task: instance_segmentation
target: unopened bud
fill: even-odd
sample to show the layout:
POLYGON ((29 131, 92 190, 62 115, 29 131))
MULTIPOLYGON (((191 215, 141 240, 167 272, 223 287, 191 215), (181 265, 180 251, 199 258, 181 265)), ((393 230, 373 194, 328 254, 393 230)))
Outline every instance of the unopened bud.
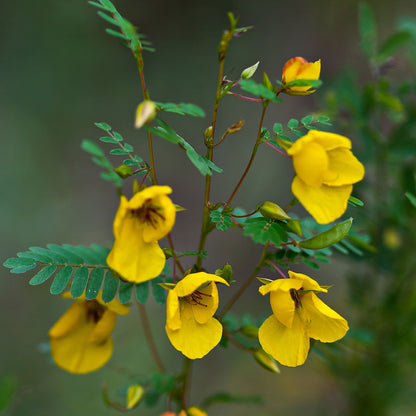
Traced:
POLYGON ((257 63, 243 70, 240 77, 242 79, 249 79, 253 76, 257 69, 259 64, 259 60, 257 63))
POLYGON ((264 201, 261 205, 259 209, 260 212, 264 217, 276 220, 289 220, 290 218, 287 214, 281 207, 274 203, 268 201, 264 201))
POLYGON ((136 384, 130 386, 127 391, 126 406, 127 409, 131 409, 137 405, 143 396, 144 390, 142 386, 138 384, 136 384))
POLYGON ((280 370, 275 360, 270 356, 262 349, 258 349, 254 351, 253 356, 258 363, 264 368, 272 372, 276 373, 280 373, 280 370))
POLYGON ((223 278, 225 280, 229 283, 233 282, 232 281, 232 275, 233 273, 232 268, 230 264, 226 264, 222 269, 217 269, 215 272, 216 275, 223 278))
POLYGON ((297 219, 289 219, 286 224, 289 230, 300 236, 304 236, 303 235, 301 224, 299 220, 297 219))
POLYGON ((267 74, 264 71, 263 76, 263 85, 267 88, 272 91, 273 89, 272 83, 271 83, 269 78, 267 74))
POLYGON ((156 113, 156 107, 155 103, 149 100, 145 100, 140 104, 139 105, 136 110, 135 125, 134 125, 136 128, 140 128, 149 121, 150 121, 155 117, 156 113))
POLYGON ((239 132, 243 127, 245 123, 245 121, 244 120, 240 120, 240 121, 234 124, 227 129, 228 134, 233 134, 239 132))
POLYGON ((212 134, 213 130, 212 126, 210 126, 205 130, 204 134, 204 137, 206 140, 212 138, 212 134))
POLYGON ((203 410, 195 406, 192 406, 187 409, 187 415, 190 416, 208 416, 206 412, 203 410))
POLYGON ((245 325, 240 328, 240 332, 245 336, 248 338, 253 339, 257 339, 258 337, 258 328, 253 325, 245 325))

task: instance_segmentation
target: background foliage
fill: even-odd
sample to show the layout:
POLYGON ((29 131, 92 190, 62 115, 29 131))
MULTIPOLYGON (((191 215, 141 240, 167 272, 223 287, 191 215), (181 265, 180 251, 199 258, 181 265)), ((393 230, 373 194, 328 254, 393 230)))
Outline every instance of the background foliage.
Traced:
MULTIPOLYGON (((84 2, 5 2, 0 29, 2 56, 0 118, 2 127, 1 178, 1 254, 4 259, 35 245, 44 247, 51 242, 88 245, 95 240, 109 245, 112 238, 111 225, 118 201, 111 185, 100 180, 98 170, 91 165, 89 156, 79 149, 83 138, 96 139, 101 133, 91 122, 106 120, 143 156, 146 151, 133 127, 134 110, 141 96, 133 59, 117 41, 104 33, 105 22, 96 17, 96 10, 84 2)), ((121 0, 117 4, 119 10, 148 35, 157 51, 146 60, 146 72, 152 95, 158 101, 193 102, 207 111, 211 109, 217 73, 216 48, 222 29, 227 26, 226 13, 231 10, 240 17, 241 24, 256 26, 231 48, 226 71, 237 72, 261 59, 262 68, 279 79, 283 62, 298 54, 310 60, 321 58, 323 67, 320 94, 327 94, 326 106, 335 112, 344 110, 331 101, 332 81, 347 68, 355 75, 358 89, 373 77, 360 49, 356 1, 339 2, 321 1, 300 3, 300 9, 282 1, 239 2, 215 1, 203 3, 161 0, 153 2, 121 0)), ((122 381, 132 368, 150 369, 146 346, 140 342, 141 329, 132 326, 137 320, 130 317, 121 320, 115 332, 116 350, 110 365, 97 373, 76 379, 46 363, 49 355, 41 353, 49 328, 67 307, 59 297, 50 297, 46 286, 28 287, 26 279, 12 278, 6 269, 1 269, 0 292, 2 340, 1 347, 0 413, 3 397, 17 392, 10 408, 4 414, 25 415, 115 414, 103 406, 99 390, 102 382, 111 379, 110 394, 116 397, 123 387, 122 381)), ((345 368, 331 373, 317 353, 304 366, 294 370, 284 369, 283 377, 259 371, 256 363, 230 349, 224 354, 215 351, 196 367, 195 381, 207 386, 203 394, 216 392, 222 387, 250 397, 260 392, 264 393, 268 408, 279 414, 291 414, 306 411, 310 414, 346 415, 349 401, 357 393, 350 378, 358 374, 345 368), (223 373, 225 361, 230 371, 223 373)), ((166 178, 175 191, 174 202, 191 209, 178 217, 178 226, 185 231, 178 240, 178 248, 185 250, 195 245, 196 234, 192 224, 199 220, 201 201, 194 201, 192 191, 201 188, 203 177, 185 175, 181 169, 184 159, 181 149, 171 148, 161 154, 161 140, 156 161, 160 178, 166 178), (174 179, 167 174, 177 165, 174 179)), ((289 181, 278 179, 291 174, 290 163, 276 158, 275 154, 262 150, 256 162, 255 175, 251 175, 234 202, 244 204, 252 200, 273 200, 276 194, 288 193, 289 181)), ((221 185, 228 190, 234 185, 248 157, 256 125, 250 125, 252 107, 230 97, 226 120, 218 120, 224 130, 231 120, 246 119, 245 133, 224 143, 224 153, 232 150, 236 176, 221 177, 221 185)), ((248 239, 240 240, 239 233, 208 242, 208 251, 220 264, 233 263, 235 280, 257 261, 249 253, 261 250, 248 239)), ((322 284, 335 285, 331 291, 339 313, 350 320, 359 312, 347 295, 346 269, 360 285, 365 278, 357 273, 358 266, 343 259, 321 267, 322 284)), ((372 1, 377 21, 379 39, 383 41, 394 31, 399 16, 416 15, 415 5, 409 1, 372 1)), ((300 119, 318 107, 319 96, 287 97, 284 112, 272 115, 266 124, 271 132, 276 118, 285 126, 291 117, 300 119)), ((201 130, 201 137, 192 137, 195 150, 203 150, 202 133, 209 123, 206 119, 187 118, 183 123, 173 116, 185 138, 201 130)), ((402 414, 413 411, 405 399, 413 380, 411 374, 385 372, 378 375, 388 385, 402 383, 402 414)), ((414 350, 410 347, 405 355, 387 355, 390 361, 374 361, 374 369, 405 367, 414 350)), ((367 152, 358 130, 350 127, 347 119, 338 132, 352 138, 359 157, 367 152)), ((164 311, 154 302, 151 306, 158 338, 163 338, 164 311)), ((399 64, 391 71, 397 77, 406 77, 410 73, 400 53, 399 64)), ((251 406, 231 406, 228 414, 252 414, 251 406)), ((394 327, 402 318, 399 306, 394 317, 388 327, 394 327)), ((220 183, 216 183, 217 200, 223 199, 220 183)), ((234 171, 219 158, 217 166, 234 171)), ((263 304, 258 304, 258 314, 267 314, 263 304)), ((163 342, 174 360, 176 352, 163 342)), ((414 248, 414 241, 408 236, 405 243, 414 248)), ((373 276, 370 298, 377 285, 373 276)), ((392 219, 394 227, 404 216, 392 219)), ((155 412, 140 409, 144 416, 155 412)), ((242 301, 253 301, 248 293, 242 301)), ((391 393, 383 390, 375 398, 391 393)), ((369 365, 368 379, 374 377, 369 365)), ((384 203, 378 210, 386 214, 384 203)), ((378 314, 376 302, 372 316, 378 314)), ((365 403, 371 392, 362 396, 365 403)), ((398 346, 390 345, 389 353, 398 346)))

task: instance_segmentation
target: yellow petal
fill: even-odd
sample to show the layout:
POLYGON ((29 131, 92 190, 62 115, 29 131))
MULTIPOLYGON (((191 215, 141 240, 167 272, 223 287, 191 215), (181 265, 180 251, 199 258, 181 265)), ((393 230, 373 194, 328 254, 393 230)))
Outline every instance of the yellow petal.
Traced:
POLYGON ((302 297, 302 309, 305 310, 308 321, 308 330, 309 336, 322 342, 333 342, 340 339, 345 335, 349 328, 346 320, 336 312, 324 303, 313 293, 308 293, 302 297))
POLYGON ((173 226, 175 221, 176 211, 176 207, 172 202, 170 198, 163 194, 157 196, 152 199, 152 207, 156 207, 154 208, 157 209, 157 214, 152 214, 152 223, 145 224, 143 232, 143 237, 144 241, 148 242, 155 241, 159 240, 166 236, 171 230, 173 226))
POLYGON ((198 289, 199 294, 198 292, 193 295, 201 297, 197 299, 199 303, 196 303, 191 305, 195 320, 200 324, 204 324, 214 315, 218 307, 219 301, 218 290, 216 284, 211 282, 207 287, 198 289))
MULTIPOLYGON (((296 173, 301 180, 307 184, 313 186, 320 186, 324 179, 328 169, 329 163, 329 159, 327 153, 323 147, 317 143, 311 142, 306 145, 301 147, 297 152, 293 154, 293 165, 296 173)), ((288 150, 292 150, 293 147, 288 150)))
POLYGON ((186 356, 191 359, 201 358, 207 354, 218 344, 221 339, 222 333, 222 325, 215 318, 211 318, 204 324, 200 324, 195 320, 191 308, 186 307, 182 310, 181 317, 182 325, 180 329, 176 330, 171 330, 167 324, 165 327, 169 340, 176 349, 180 351, 186 356))
POLYGON ((128 314, 130 310, 129 309, 126 305, 124 305, 116 298, 107 303, 105 303, 102 299, 102 290, 100 290, 96 298, 96 301, 107 308, 110 311, 114 312, 119 315, 123 316, 128 314))
POLYGON ((85 374, 96 370, 102 367, 110 359, 113 348, 112 338, 108 338, 105 342, 99 344, 95 343, 89 343, 88 341, 95 325, 92 321, 87 322, 85 317, 83 322, 78 324, 68 335, 58 338, 51 338, 50 342, 52 358, 59 367, 71 373, 78 374, 85 374))
POLYGON ((309 349, 309 338, 301 321, 298 314, 295 314, 292 327, 288 328, 278 321, 274 315, 270 316, 262 325, 259 329, 259 341, 263 349, 281 364, 292 367, 302 365, 305 361, 307 357, 309 349))
POLYGON ((166 195, 172 193, 172 189, 168 186, 160 186, 157 185, 148 187, 141 191, 136 193, 128 202, 128 208, 134 210, 142 207, 147 200, 151 200, 158 196, 162 195, 166 195))
POLYGON ((67 334, 75 328, 79 323, 82 319, 86 312, 83 304, 78 302, 74 302, 69 308, 52 327, 49 331, 48 335, 54 338, 58 338, 63 336, 67 334))
POLYGON ((109 310, 105 310, 102 316, 96 324, 94 328, 89 337, 88 342, 93 343, 101 343, 106 341, 111 335, 116 323, 117 317, 116 313, 109 310))
POLYGON ((298 79, 316 80, 319 79, 320 75, 321 67, 321 60, 319 60, 312 63, 308 63, 302 66, 300 71, 298 75, 298 79))
POLYGON ((224 279, 220 277, 213 274, 209 274, 204 272, 199 272, 197 273, 192 273, 185 276, 182 280, 178 282, 174 289, 179 297, 183 297, 187 296, 191 294, 202 286, 211 282, 219 282, 225 284, 229 286, 228 282, 224 279))
POLYGON ((129 281, 139 283, 157 277, 161 272, 165 264, 166 258, 162 250, 159 246, 157 242, 145 243, 142 234, 142 226, 134 217, 128 217, 120 224, 113 247, 107 258, 107 263, 109 267, 118 273, 125 279, 129 281))
POLYGON ((173 290, 169 290, 166 303, 166 312, 167 316, 166 321, 166 325, 172 330, 176 330, 180 329, 181 325, 180 306, 179 299, 176 292, 173 290))
POLYGON ((310 290, 322 292, 327 292, 327 289, 323 288, 321 288, 319 284, 315 280, 304 274, 290 271, 288 271, 288 273, 291 279, 295 279, 303 281, 301 286, 303 290, 310 290))
POLYGON ((351 141, 347 137, 334 133, 329 132, 325 132, 318 130, 309 130, 306 136, 296 141, 295 144, 299 141, 307 137, 311 140, 319 144, 327 151, 334 150, 332 149, 343 147, 341 148, 351 149, 351 141))
POLYGON ((123 194, 120 198, 120 202, 118 210, 117 210, 113 224, 113 232, 116 239, 119 237, 122 228, 121 225, 129 214, 128 210, 129 212, 128 202, 125 196, 123 194))
POLYGON ((336 187, 331 187, 324 185, 317 187, 309 186, 298 177, 297 176, 293 179, 292 186, 292 192, 298 199, 304 207, 318 223, 323 224, 329 223, 342 216, 346 210, 349 197, 352 191, 352 185, 348 185, 336 187))
POLYGON ((292 288, 297 290, 301 288, 302 286, 302 280, 295 281, 297 280, 293 278, 291 279, 277 279, 267 284, 262 286, 259 288, 259 292, 263 295, 276 290, 280 290, 284 291, 289 292, 292 288))
POLYGON ((274 316, 284 325, 289 328, 292 327, 295 310, 295 303, 290 294, 290 292, 286 291, 279 290, 275 290, 270 293, 270 302, 273 312, 274 316))
POLYGON ((362 180, 365 172, 364 167, 352 153, 349 149, 341 148, 328 151, 329 162, 328 173, 324 179, 324 184, 331 186, 341 186, 355 183, 362 180))

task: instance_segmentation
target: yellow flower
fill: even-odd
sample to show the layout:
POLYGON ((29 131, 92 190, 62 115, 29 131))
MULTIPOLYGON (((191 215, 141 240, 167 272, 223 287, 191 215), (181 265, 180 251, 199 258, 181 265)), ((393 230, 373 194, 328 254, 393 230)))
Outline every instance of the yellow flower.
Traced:
POLYGON ((260 293, 264 295, 270 292, 270 301, 273 313, 262 325, 259 329, 259 342, 264 350, 283 365, 294 367, 304 363, 308 355, 310 344, 309 339, 313 338, 323 342, 333 342, 342 338, 349 329, 347 321, 321 301, 314 293, 319 292, 328 292, 325 288, 319 286, 317 282, 306 275, 289 271, 290 279, 278 279, 259 288, 260 293))
MULTIPOLYGON (((85 374, 96 370, 105 365, 112 355, 113 345, 111 334, 116 322, 117 314, 126 315, 130 310, 116 299, 108 303, 103 303, 101 290, 96 299, 89 301, 85 300, 85 295, 79 297, 49 331, 51 352, 54 362, 61 368, 71 373, 78 374, 85 374)), ((66 298, 72 298, 67 291, 62 297, 66 298)))
POLYGON ((167 195, 173 191, 167 186, 151 186, 137 193, 128 201, 125 196, 121 196, 120 204, 114 220, 113 228, 115 239, 113 247, 107 258, 107 265, 126 280, 138 283, 157 277, 164 268, 166 258, 157 241, 168 235, 174 224, 176 212, 175 206, 167 195))
MULTIPOLYGON (((294 57, 285 63, 282 72, 282 82, 284 87, 288 83, 297 80, 318 80, 320 75, 321 64, 320 60, 313 63, 307 62, 304 58, 300 57, 294 57)), ((316 90, 311 90, 311 85, 307 85, 305 86, 295 86, 284 88, 284 89, 283 92, 289 95, 308 95, 314 92, 316 90)))
POLYGON ((181 281, 176 284, 174 288, 169 291, 167 299, 167 315, 165 328, 170 341, 175 348, 191 359, 201 358, 210 352, 219 342, 222 336, 222 325, 213 316, 217 310, 219 301, 218 292, 215 282, 219 282, 228 285, 227 281, 220 277, 215 275, 203 272, 187 274, 181 281))
POLYGON ((324 224, 334 221, 344 213, 353 188, 352 184, 361 180, 364 176, 364 167, 351 152, 351 143, 349 139, 337 134, 314 130, 310 130, 307 134, 296 141, 287 151, 292 157, 296 175, 292 183, 292 192, 318 223, 324 224))

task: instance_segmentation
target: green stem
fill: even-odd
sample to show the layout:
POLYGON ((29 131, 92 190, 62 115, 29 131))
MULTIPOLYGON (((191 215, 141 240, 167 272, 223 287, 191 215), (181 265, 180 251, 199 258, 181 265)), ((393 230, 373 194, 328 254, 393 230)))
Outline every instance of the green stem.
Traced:
MULTIPOLYGON (((209 233, 207 229, 207 226, 209 222, 209 203, 211 183, 211 175, 206 175, 205 180, 204 202, 203 209, 203 216, 201 229, 201 233, 198 251, 201 252, 203 251, 205 247, 206 239, 209 233)), ((214 139, 217 116, 219 104, 223 96, 222 93, 222 84, 224 73, 225 55, 220 61, 219 74, 216 94, 214 106, 213 110, 212 121, 211 125, 212 131, 210 140, 212 143, 214 139)), ((210 144, 207 148, 206 158, 212 161, 213 159, 213 148, 210 144)), ((202 258, 198 256, 196 263, 198 270, 201 266, 202 262, 202 258)))
POLYGON ((252 273, 247 280, 239 290, 230 300, 222 310, 220 314, 218 315, 220 320, 222 320, 226 314, 245 291, 257 275, 263 265, 264 261, 266 257, 268 246, 269 248, 269 240, 265 245, 263 250, 262 255, 258 263, 254 269, 252 273))
POLYGON ((146 340, 150 351, 154 361, 159 371, 163 373, 166 372, 165 368, 162 362, 156 346, 155 340, 154 340, 149 321, 146 309, 144 304, 137 302, 138 309, 140 316, 146 340))
POLYGON ((186 401, 187 403, 187 396, 189 392, 189 387, 190 383, 193 360, 190 359, 184 356, 183 382, 182 386, 181 403, 183 408, 187 407, 186 401))
POLYGON ((253 148, 251 156, 249 161, 240 179, 229 198, 224 207, 225 210, 230 204, 237 192, 244 180, 247 174, 250 169, 256 155, 259 146, 261 142, 261 129, 263 124, 265 113, 269 102, 264 102, 260 119, 257 136, 255 144, 253 148))

